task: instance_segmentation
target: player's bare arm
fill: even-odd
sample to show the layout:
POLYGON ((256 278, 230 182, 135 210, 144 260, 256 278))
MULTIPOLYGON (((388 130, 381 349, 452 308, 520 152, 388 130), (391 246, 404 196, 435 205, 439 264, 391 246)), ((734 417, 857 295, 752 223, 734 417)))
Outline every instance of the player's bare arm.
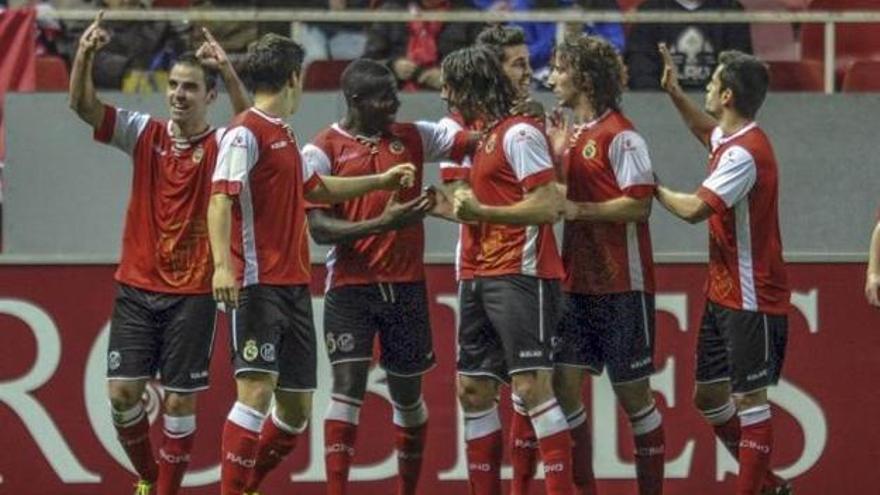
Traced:
POLYGON ((664 208, 677 217, 692 224, 700 223, 708 218, 712 215, 713 211, 710 206, 701 199, 694 193, 687 193, 674 191, 659 184, 655 192, 655 196, 664 208))
POLYGON ((529 192, 522 201, 508 206, 492 206, 481 204, 470 189, 463 189, 456 192, 454 200, 455 215, 465 221, 479 221, 491 223, 517 225, 536 225, 556 222, 560 216, 562 205, 562 199, 555 181, 540 185, 529 192))
POLYGON ((78 46, 71 71, 69 90, 69 105, 83 121, 97 129, 103 120, 104 114, 104 103, 97 97, 92 76, 95 54, 110 41, 110 33, 101 26, 104 11, 99 11, 94 20, 83 33, 78 46))
POLYGON ((634 198, 623 196, 603 202, 578 202, 565 200, 563 214, 566 220, 578 220, 594 222, 642 222, 647 220, 650 216, 652 204, 652 198, 634 198))
POLYGON ((306 194, 306 198, 312 202, 332 204, 342 202, 376 190, 391 190, 404 189, 414 186, 416 168, 410 163, 398 164, 383 173, 357 177, 344 177, 322 176, 320 182, 316 187, 306 194))
POLYGON ((248 109, 253 104, 245 86, 234 69, 225 51, 206 27, 201 29, 205 40, 196 52, 196 57, 206 66, 217 70, 221 76, 228 93, 234 112, 239 113, 248 109))
POLYGON ((869 257, 866 278, 865 293, 868 303, 876 307, 880 307, 880 222, 878 222, 873 231, 868 254, 869 257))
POLYGON ((344 243, 385 232, 402 228, 416 222, 421 221, 433 205, 433 199, 427 194, 423 194, 412 200, 405 202, 400 202, 395 192, 390 198, 383 213, 376 217, 361 221, 350 221, 339 218, 327 209, 316 208, 309 211, 309 231, 315 242, 323 245, 344 243))
POLYGON ((666 91, 687 126, 691 131, 704 146, 708 147, 712 130, 718 125, 717 120, 703 110, 691 99, 686 95, 679 84, 677 70, 670 53, 664 42, 658 46, 664 65, 661 78, 661 88, 666 91))
POLYGON ((230 247, 230 241, 232 218, 232 205, 234 200, 231 196, 221 193, 211 195, 207 214, 208 220, 209 239, 214 265, 214 272, 212 282, 213 294, 216 301, 224 304, 231 308, 237 307, 238 301, 239 289, 235 274, 230 247))

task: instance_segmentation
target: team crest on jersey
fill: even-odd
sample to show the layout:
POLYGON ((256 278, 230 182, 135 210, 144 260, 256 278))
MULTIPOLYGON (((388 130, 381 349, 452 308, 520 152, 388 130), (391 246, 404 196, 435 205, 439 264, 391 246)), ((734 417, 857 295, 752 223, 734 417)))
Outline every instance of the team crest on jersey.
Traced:
POLYGON ((121 355, 119 351, 113 350, 108 355, 108 368, 112 371, 118 369, 121 365, 121 355))
POLYGON ((253 361, 257 358, 259 354, 259 349, 254 339, 246 341, 242 351, 242 355, 244 360, 249 362, 253 361))
POLYGON ((200 163, 203 157, 205 152, 203 146, 199 145, 193 152, 192 157, 192 161, 195 163, 200 163))
POLYGON ((495 149, 497 142, 497 133, 492 133, 486 143, 484 148, 486 153, 492 153, 495 149))
POLYGON ((392 154, 398 155, 402 154, 405 150, 404 144, 399 140, 394 138, 389 145, 389 149, 392 154))
POLYGON ((597 153, 597 145, 594 139, 590 139, 584 146, 582 152, 582 156, 586 159, 592 159, 596 157, 597 153))

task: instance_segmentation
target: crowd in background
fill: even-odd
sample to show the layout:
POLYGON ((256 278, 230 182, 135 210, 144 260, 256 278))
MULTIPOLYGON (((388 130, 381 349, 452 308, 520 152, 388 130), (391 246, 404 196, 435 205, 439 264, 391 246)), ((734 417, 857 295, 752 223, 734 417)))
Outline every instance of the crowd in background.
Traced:
MULTIPOLYGON (((625 10, 683 12, 744 10, 743 3, 758 8, 798 9, 806 7, 810 0, 729 0, 267 0, 59 0, 48 2, 27 0, 38 7, 38 54, 55 55, 69 63, 85 23, 56 21, 52 15, 53 8, 193 8, 271 8, 415 10, 503 10, 518 11, 534 9, 591 10, 625 10)), ((556 23, 518 23, 526 33, 536 90, 545 86, 552 50, 558 38, 572 32, 587 32, 607 39, 624 55, 628 67, 630 88, 636 90, 657 89, 661 64, 656 48, 659 41, 671 47, 685 87, 702 90, 719 53, 727 48, 753 53, 753 38, 749 24, 637 24, 601 23, 565 26, 561 31, 556 23)), ((393 70, 404 90, 437 89, 440 85, 439 61, 448 53, 472 43, 483 25, 471 23, 411 22, 398 24, 378 23, 370 25, 327 23, 306 24, 293 33, 307 50, 306 63, 321 60, 351 60, 362 56, 383 61, 393 70)), ((131 79, 166 70, 177 55, 199 43, 202 24, 182 22, 149 22, 116 21, 107 23, 114 37, 97 59, 96 83, 100 88, 132 90, 139 86, 131 79)), ((290 35, 292 24, 283 22, 214 22, 206 24, 230 54, 244 54, 251 42, 268 32, 290 35)))

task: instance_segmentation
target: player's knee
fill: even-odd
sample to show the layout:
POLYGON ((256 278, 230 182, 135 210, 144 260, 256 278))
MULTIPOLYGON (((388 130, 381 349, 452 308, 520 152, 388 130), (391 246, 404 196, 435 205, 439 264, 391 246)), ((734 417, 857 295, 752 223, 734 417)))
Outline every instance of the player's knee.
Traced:
POLYGON ((334 368, 332 389, 334 394, 340 394, 355 399, 362 400, 365 394, 367 378, 367 370, 362 370, 355 367, 341 365, 334 368))
POLYGON ((734 400, 736 404, 737 410, 742 411, 766 404, 768 401, 766 389, 756 391, 741 395, 735 395, 734 400))
POLYGON ((165 412, 171 416, 187 416, 195 413, 196 401, 196 396, 192 393, 183 394, 181 393, 170 392, 165 396, 164 403, 165 412))
POLYGON ((709 386, 698 386, 695 392, 693 401, 696 408, 700 411, 707 411, 715 409, 722 406, 729 401, 729 395, 709 386))
POLYGON ((554 375, 553 386, 553 390, 560 405, 566 413, 578 409, 582 402, 581 395, 580 384, 567 380, 560 374, 554 375))
POLYGON ((550 371, 540 371, 528 371, 514 375, 512 381, 512 386, 514 393, 518 395, 524 402, 529 410, 553 398, 554 394, 551 382, 551 376, 550 371))
POLYGON ((262 374, 266 376, 261 375, 237 377, 237 381, 238 401, 258 411, 265 412, 268 408, 272 398, 275 386, 274 380, 271 376, 262 374))
POLYGON ((493 406, 495 399, 494 388, 489 384, 483 383, 479 380, 465 379, 459 379, 457 388, 459 401, 462 407, 466 411, 480 411, 485 410, 493 406))
POLYGON ((143 386, 136 382, 124 382, 112 380, 108 382, 108 395, 112 408, 117 411, 124 411, 130 409, 135 406, 138 402, 142 400, 143 390, 143 386))
POLYGON ((654 397, 647 378, 646 380, 624 385, 614 386, 615 393, 621 406, 628 415, 632 415, 644 410, 649 407, 654 403, 654 397))

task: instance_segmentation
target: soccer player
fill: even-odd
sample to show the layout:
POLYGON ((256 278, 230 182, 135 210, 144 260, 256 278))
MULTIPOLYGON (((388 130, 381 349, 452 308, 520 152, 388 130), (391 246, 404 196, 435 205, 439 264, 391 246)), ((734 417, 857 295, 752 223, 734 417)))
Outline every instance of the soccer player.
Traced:
POLYGON ((551 347, 559 312, 559 281, 563 273, 551 224, 558 218, 561 201, 555 183, 555 175, 546 136, 531 118, 510 115, 517 96, 492 50, 478 46, 458 50, 443 60, 444 95, 451 106, 461 111, 466 122, 486 121, 483 139, 475 152, 469 176, 470 189, 456 190, 453 209, 459 220, 479 222, 479 252, 469 299, 462 300, 458 364, 460 401, 465 412, 465 431, 471 489, 474 494, 500 494, 501 428, 496 402, 497 383, 510 378, 515 393, 521 398, 536 432, 545 468, 547 494, 571 494, 571 442, 565 417, 553 394, 551 347))
POLYGON ((865 293, 868 303, 876 307, 880 307, 880 222, 879 220, 873 231, 868 254, 869 258, 866 278, 865 293))
POLYGON ((295 113, 302 90, 302 47, 286 37, 270 34, 257 41, 248 54, 247 66, 255 95, 254 106, 233 119, 221 142, 208 213, 208 229, 214 262, 213 289, 215 299, 232 309, 230 329, 238 397, 225 422, 222 441, 221 494, 232 495, 255 491, 264 477, 290 453, 307 425, 316 378, 316 349, 309 290, 310 262, 306 232, 305 201, 336 203, 379 189, 393 190, 412 184, 414 167, 410 164, 400 164, 381 173, 354 178, 319 177, 318 172, 303 165, 292 129, 282 120, 295 113), (275 404, 270 419, 265 418, 274 394, 275 404))
POLYGON ((662 85, 691 131, 709 150, 708 176, 695 193, 677 192, 661 185, 656 188, 656 197, 667 210, 690 224, 709 220, 709 279, 706 287, 707 297, 698 339, 695 404, 740 465, 736 495, 790 494, 790 486, 768 470, 774 441, 767 388, 777 383, 781 373, 787 340, 787 315, 790 295, 783 258, 778 216, 778 171, 775 157, 768 137, 754 120, 765 98, 769 80, 767 67, 755 57, 734 51, 723 52, 706 91, 705 113, 682 92, 668 49, 661 44, 660 50, 665 62, 662 85))
POLYGON ((579 494, 595 495, 590 432, 582 397, 586 371, 597 374, 607 369, 614 391, 629 419, 635 443, 636 468, 640 495, 662 494, 664 465, 664 431, 649 383, 654 370, 654 278, 651 243, 648 223, 655 184, 646 142, 621 112, 620 101, 624 87, 622 59, 613 46, 601 38, 577 35, 557 46, 549 82, 561 106, 571 109, 577 123, 570 133, 562 125, 551 130, 561 147, 563 181, 566 185, 565 220, 562 254, 565 273, 566 306, 558 333, 554 378, 556 394, 570 424, 573 443, 573 476, 579 494))
MULTIPOLYGON (((328 208, 316 207, 308 211, 310 232, 317 243, 334 245, 328 255, 324 321, 326 345, 333 370, 333 394, 325 422, 325 453, 329 495, 345 494, 353 455, 360 409, 363 402, 372 355, 374 338, 378 334, 381 351, 381 365, 388 375, 388 386, 394 410, 393 418, 399 470, 397 494, 415 495, 421 467, 429 413, 421 395, 422 375, 435 365, 423 261, 424 247, 423 217, 434 205, 432 194, 421 192, 423 164, 449 158, 454 148, 457 131, 429 122, 395 123, 399 103, 395 75, 383 64, 362 58, 351 63, 342 74, 341 83, 348 109, 344 118, 321 132, 302 151, 306 166, 324 176, 356 177, 388 169, 404 161, 416 166, 415 187, 401 192, 378 191, 328 208)), ((459 146, 467 145, 466 137, 459 146)))
POLYGON ((155 487, 159 495, 177 494, 190 458, 196 426, 196 392, 208 388, 208 372, 214 334, 215 304, 211 296, 211 264, 205 219, 210 195, 210 181, 218 151, 218 132, 206 120, 207 107, 216 99, 217 70, 222 75, 237 111, 248 107, 247 95, 223 51, 210 36, 197 55, 183 54, 171 68, 166 95, 171 120, 164 122, 145 114, 107 105, 96 96, 92 78, 94 55, 109 41, 110 35, 101 25, 103 12, 99 12, 80 40, 71 74, 70 104, 81 119, 93 127, 96 141, 112 145, 133 157, 133 186, 125 223, 121 260, 115 276, 119 284, 112 317, 107 361, 108 389, 114 423, 122 446, 140 478, 135 488, 138 495, 148 495, 155 487), (165 391, 163 425, 164 434, 157 463, 150 443, 149 424, 142 399, 146 383, 158 373, 165 391))

